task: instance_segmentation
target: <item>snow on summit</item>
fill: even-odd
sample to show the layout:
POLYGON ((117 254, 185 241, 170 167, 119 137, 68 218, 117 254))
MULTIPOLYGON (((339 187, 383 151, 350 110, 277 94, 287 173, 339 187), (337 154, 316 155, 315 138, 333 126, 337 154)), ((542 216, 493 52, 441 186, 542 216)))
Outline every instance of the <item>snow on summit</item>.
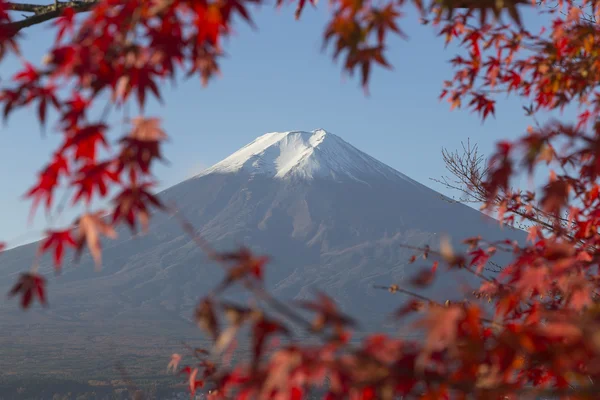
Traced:
POLYGON ((401 178, 413 183, 411 179, 354 147, 337 136, 322 129, 318 129, 310 132, 301 131, 275 132, 264 134, 221 161, 201 173, 199 177, 212 173, 233 173, 241 171, 270 176, 276 178, 296 177, 307 179, 312 179, 316 177, 324 177, 335 178, 343 176, 358 180, 374 175, 390 179, 401 178))

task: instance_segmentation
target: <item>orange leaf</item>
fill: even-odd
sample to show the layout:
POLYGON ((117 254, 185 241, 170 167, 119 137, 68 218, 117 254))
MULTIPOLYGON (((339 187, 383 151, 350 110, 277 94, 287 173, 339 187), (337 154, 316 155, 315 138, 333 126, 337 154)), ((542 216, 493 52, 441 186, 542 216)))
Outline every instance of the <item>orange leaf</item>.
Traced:
POLYGON ((101 264, 101 248, 100 235, 102 235, 112 239, 116 239, 117 235, 113 227, 103 219, 101 211, 96 213, 87 213, 80 217, 75 223, 77 227, 77 234, 75 259, 78 260, 85 244, 87 246, 96 264, 96 268, 100 268, 101 264))

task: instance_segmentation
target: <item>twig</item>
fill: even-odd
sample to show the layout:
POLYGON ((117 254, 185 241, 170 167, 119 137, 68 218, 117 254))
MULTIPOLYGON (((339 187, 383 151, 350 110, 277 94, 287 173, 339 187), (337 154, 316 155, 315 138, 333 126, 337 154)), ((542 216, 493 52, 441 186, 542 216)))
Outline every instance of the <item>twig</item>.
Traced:
POLYGON ((33 13, 33 15, 21 20, 12 22, 5 24, 0 24, 0 28, 11 30, 16 33, 22 29, 51 20, 60 16, 65 8, 72 8, 75 13, 78 13, 90 11, 98 2, 98 0, 61 1, 55 0, 54 4, 48 5, 29 4, 19 3, 8 3, 8 9, 12 11, 17 11, 33 13))
MULTIPOLYGON (((489 278, 478 272, 474 270, 470 267, 467 265, 461 265, 460 268, 465 270, 476 276, 481 279, 488 282, 493 283, 494 281, 493 279, 489 278)), ((438 256, 438 257, 443 258, 443 256, 437 251, 429 249, 420 248, 415 246, 405 245, 400 244, 399 247, 409 249, 425 252, 426 250, 431 254, 438 256)), ((489 243, 492 244, 493 246, 493 243, 489 243)))

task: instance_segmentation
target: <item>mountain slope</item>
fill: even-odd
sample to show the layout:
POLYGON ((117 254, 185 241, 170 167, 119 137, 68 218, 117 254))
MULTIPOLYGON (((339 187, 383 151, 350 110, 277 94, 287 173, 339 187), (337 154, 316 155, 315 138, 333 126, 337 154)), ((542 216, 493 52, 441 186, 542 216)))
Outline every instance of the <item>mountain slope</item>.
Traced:
MULTIPOLYGON (((402 246, 437 246, 441 235, 446 233, 457 240, 477 235, 493 240, 506 238, 523 239, 523 233, 507 229, 501 230, 494 220, 464 205, 456 204, 351 146, 340 138, 322 130, 310 132, 285 132, 264 135, 199 175, 170 188, 159 194, 166 202, 175 201, 183 216, 193 224, 204 238, 219 249, 230 250, 241 244, 273 258, 267 272, 267 284, 280 298, 289 300, 311 297, 316 290, 322 290, 337 300, 342 308, 363 320, 363 329, 374 327, 404 301, 401 297, 373 289, 372 285, 403 284, 424 263, 407 264, 413 252, 402 246)), ((84 335, 110 345, 115 354, 130 354, 132 350, 124 338, 146 337, 143 341, 132 341, 138 346, 194 337, 197 333, 189 319, 196 302, 222 279, 222 272, 206 258, 173 218, 158 213, 152 220, 150 233, 133 239, 123 228, 117 240, 104 243, 103 270, 95 273, 90 256, 84 257, 80 266, 66 265, 60 277, 49 277, 50 309, 34 309, 24 315, 11 300, 0 302, 0 320, 5 328, 0 335, 1 343, 12 343, 18 335, 26 334, 20 341, 47 346, 57 343, 69 350, 69 341, 84 335)), ((0 269, 0 290, 6 291, 20 272, 28 268, 35 253, 35 245, 26 245, 2 254, 0 269)), ((448 274, 425 292, 440 301, 463 298, 462 283, 474 283, 472 275, 448 274)), ((72 350, 78 355, 101 350, 98 346, 72 350)), ((41 270, 52 275, 50 259, 41 262, 41 270)))

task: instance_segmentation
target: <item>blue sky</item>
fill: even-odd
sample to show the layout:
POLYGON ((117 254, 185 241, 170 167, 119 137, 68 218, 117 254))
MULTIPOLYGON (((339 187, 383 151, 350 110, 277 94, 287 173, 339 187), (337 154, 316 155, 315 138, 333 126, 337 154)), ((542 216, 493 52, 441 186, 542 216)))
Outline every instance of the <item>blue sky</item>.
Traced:
MULTIPOLYGON (((163 188, 179 182, 220 160, 263 133, 274 131, 326 129, 387 164, 432 188, 451 195, 429 179, 445 174, 440 152, 444 146, 453 149, 469 138, 488 153, 497 140, 521 135, 530 122, 524 115, 518 98, 498 102, 497 117, 482 124, 477 116, 465 110, 450 111, 448 104, 437 100, 443 80, 450 78, 452 72, 447 61, 456 54, 456 48, 444 49, 443 39, 435 37, 433 28, 420 26, 415 16, 407 16, 399 24, 410 37, 408 41, 396 38, 390 41, 389 61, 395 66, 392 71, 375 68, 370 85, 370 96, 366 97, 356 79, 343 78, 340 66, 331 61, 330 52, 321 52, 322 34, 328 15, 327 6, 323 4, 316 9, 307 8, 299 22, 293 19, 293 6, 277 10, 270 6, 254 12, 257 31, 239 22, 235 26, 237 33, 226 43, 227 59, 222 62, 222 76, 203 88, 197 79, 180 82, 176 88, 164 87, 165 106, 151 105, 145 113, 160 116, 171 139, 163 150, 171 165, 156 168, 156 174, 163 188)), ((15 245, 36 237, 48 224, 41 211, 31 225, 27 224, 30 202, 22 199, 22 194, 35 182, 36 174, 58 143, 56 135, 49 131, 44 139, 34 117, 26 111, 12 116, 2 130, 3 140, 0 149, 0 222, 0 239, 15 245)), ((26 58, 38 63, 51 43, 48 24, 26 30, 22 46, 26 58)), ((2 78, 7 79, 19 64, 15 59, 3 61, 2 78)), ((67 210, 56 223, 70 222, 78 210, 67 210)))

